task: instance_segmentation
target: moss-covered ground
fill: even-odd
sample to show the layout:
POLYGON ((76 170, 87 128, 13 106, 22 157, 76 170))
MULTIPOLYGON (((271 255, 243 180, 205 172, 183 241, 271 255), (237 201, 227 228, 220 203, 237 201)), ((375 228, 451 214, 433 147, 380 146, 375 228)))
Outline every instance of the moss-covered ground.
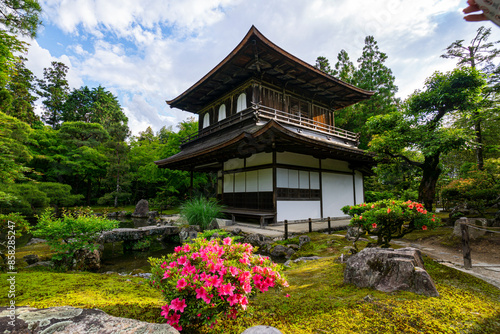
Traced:
MULTIPOLYGON (((223 320, 212 329, 203 328, 196 333, 239 333, 254 325, 271 325, 289 334, 312 333, 500 333, 500 290, 472 276, 441 265, 428 259, 424 259, 428 272, 434 280, 440 295, 437 299, 405 292, 385 293, 366 288, 362 289, 343 283, 343 264, 336 261, 341 254, 347 252, 346 246, 351 246, 344 238, 316 233, 311 235, 313 241, 296 256, 320 255, 323 259, 292 265, 285 273, 291 286, 283 291, 272 291, 254 296, 247 311, 235 320, 223 320)), ((24 271, 18 272, 16 280, 16 304, 37 307, 45 307, 66 305, 89 308, 99 308, 112 315, 137 319, 152 322, 163 322, 160 316, 161 294, 148 286, 147 280, 135 277, 77 272, 59 273, 48 271, 24 271)), ((0 305, 7 305, 7 278, 4 273, 0 278, 0 305)))

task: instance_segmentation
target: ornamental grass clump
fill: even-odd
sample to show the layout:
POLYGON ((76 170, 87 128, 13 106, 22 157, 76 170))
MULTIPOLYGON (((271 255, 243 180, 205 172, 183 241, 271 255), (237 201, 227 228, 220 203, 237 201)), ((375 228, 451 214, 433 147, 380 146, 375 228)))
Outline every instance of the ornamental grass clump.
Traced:
POLYGON ((212 199, 208 199, 201 197, 193 198, 187 201, 181 206, 180 215, 185 219, 186 219, 189 225, 199 225, 203 229, 207 228, 214 218, 220 218, 222 215, 222 206, 218 204, 216 200, 212 199))
POLYGON ((356 226, 367 234, 378 236, 377 244, 388 249, 390 240, 396 238, 400 238, 407 234, 417 230, 425 230, 432 229, 440 225, 440 219, 436 217, 433 213, 427 211, 421 203, 409 201, 389 200, 384 200, 371 203, 365 203, 353 206, 343 206, 342 211, 352 217, 349 226, 356 226))
POLYGON ((163 292, 166 303, 162 308, 161 314, 166 318, 168 323, 177 329, 182 331, 182 326, 198 327, 204 325, 212 326, 223 316, 235 319, 239 312, 246 310, 249 301, 249 297, 258 292, 264 292, 271 288, 280 288, 288 286, 287 280, 281 273, 281 267, 266 257, 252 255, 255 249, 249 244, 234 243, 229 237, 222 240, 214 239, 209 241, 203 238, 197 238, 191 243, 176 247, 173 253, 161 258, 150 258, 152 276, 150 284, 163 292))

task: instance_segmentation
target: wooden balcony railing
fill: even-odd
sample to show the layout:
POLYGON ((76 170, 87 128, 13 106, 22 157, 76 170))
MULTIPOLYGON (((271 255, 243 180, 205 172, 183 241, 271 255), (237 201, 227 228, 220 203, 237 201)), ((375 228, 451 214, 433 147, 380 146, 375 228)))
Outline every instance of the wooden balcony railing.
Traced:
POLYGON ((351 141, 355 142, 356 146, 359 141, 359 133, 355 133, 319 122, 312 119, 288 113, 261 105, 257 105, 257 114, 259 118, 274 119, 281 123, 285 123, 295 125, 303 128, 320 132, 351 141))
POLYGON ((359 133, 355 133, 319 122, 312 119, 292 114, 278 110, 258 104, 253 103, 251 107, 244 110, 212 125, 196 133, 181 139, 181 145, 218 131, 229 126, 250 118, 263 119, 273 119, 281 123, 289 124, 329 135, 350 141, 354 143, 357 146, 359 142, 359 133))

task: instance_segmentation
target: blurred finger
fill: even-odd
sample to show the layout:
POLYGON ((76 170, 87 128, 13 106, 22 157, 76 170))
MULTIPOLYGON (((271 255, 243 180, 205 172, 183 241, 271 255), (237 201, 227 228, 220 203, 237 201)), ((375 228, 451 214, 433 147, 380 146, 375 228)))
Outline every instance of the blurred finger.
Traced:
POLYGON ((473 15, 469 15, 464 17, 465 20, 470 22, 485 21, 489 19, 483 14, 475 14, 473 15))
POLYGON ((476 12, 482 10, 478 7, 480 6, 475 5, 471 5, 471 6, 466 7, 468 8, 463 9, 463 12, 467 14, 469 13, 476 12))

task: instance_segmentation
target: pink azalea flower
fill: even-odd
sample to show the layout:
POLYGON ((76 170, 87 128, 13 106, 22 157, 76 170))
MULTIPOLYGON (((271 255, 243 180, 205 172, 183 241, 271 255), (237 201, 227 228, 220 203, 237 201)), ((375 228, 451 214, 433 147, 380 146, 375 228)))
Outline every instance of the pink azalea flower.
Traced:
POLYGON ((239 273, 239 269, 235 267, 231 266, 229 269, 230 272, 233 277, 238 275, 239 273))
POLYGON ((167 267, 167 263, 165 262, 163 262, 160 266, 160 268, 165 269, 167 267))
POLYGON ((173 251, 177 253, 182 251, 182 247, 181 246, 177 246, 173 249, 175 250, 173 251))
POLYGON ((189 244, 185 244, 182 248, 183 251, 187 253, 188 252, 190 251, 190 246, 189 244))
POLYGON ((172 301, 170 305, 170 309, 174 311, 179 311, 180 313, 184 312, 185 307, 187 306, 184 298, 182 301, 178 298, 177 298, 173 300, 172 301))
POLYGON ((187 285, 187 281, 183 278, 182 278, 178 280, 176 288, 179 290, 180 290, 184 289, 187 285))
POLYGON ((413 209, 414 207, 411 203, 408 207, 409 209, 413 209))
POLYGON ((389 207, 387 210, 388 215, 391 211, 391 209, 389 207))
POLYGON ((166 270, 164 273, 163 278, 164 279, 170 278, 170 272, 171 274, 170 270, 166 270))
POLYGON ((375 228, 373 229, 377 228, 377 224, 375 223, 373 223, 372 226, 372 228, 375 228))
POLYGON ((228 237, 224 239, 223 240, 223 244, 226 245, 231 245, 232 241, 233 240, 229 237, 228 237))
POLYGON ((362 220, 363 218, 361 214, 359 217, 359 220, 362 220))
POLYGON ((227 295, 232 296, 235 289, 235 287, 230 284, 232 283, 227 283, 229 284, 222 285, 218 288, 219 294, 219 295, 224 296, 222 295, 227 295))
POLYGON ((191 259, 194 260, 199 257, 200 257, 200 254, 197 252, 195 252, 191 254, 191 259))
POLYGON ((422 228, 423 230, 427 230, 427 226, 425 225, 423 225, 422 228))
POLYGON ((169 314, 170 309, 168 304, 165 305, 160 308, 162 309, 161 314, 163 316, 166 318, 168 317, 168 312, 169 314))
POLYGON ((185 266, 190 263, 188 259, 187 260, 187 256, 182 256, 178 258, 177 263, 180 265, 185 266))
POLYGON ((288 298, 290 297, 290 294, 286 294, 285 297, 288 298))

